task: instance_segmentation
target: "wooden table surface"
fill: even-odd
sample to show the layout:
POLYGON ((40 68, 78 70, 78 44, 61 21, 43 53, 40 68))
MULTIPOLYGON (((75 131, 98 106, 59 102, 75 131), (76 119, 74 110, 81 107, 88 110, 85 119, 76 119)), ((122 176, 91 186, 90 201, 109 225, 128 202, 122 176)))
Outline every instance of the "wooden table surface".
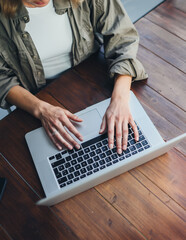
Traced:
MULTIPOLYGON (((0 239, 33 240, 47 239, 90 240, 119 240, 132 239, 182 240, 186 239, 186 161, 185 157, 186 151, 186 141, 182 142, 176 147, 164 155, 91 189, 52 207, 39 207, 35 205, 36 200, 45 197, 24 138, 26 133, 40 126, 40 122, 28 114, 18 109, 0 122, 0 176, 6 177, 8 181, 4 195, 0 203, 0 239)), ((186 106, 185 102, 186 90, 185 74, 186 70, 186 8, 184 0, 167 0, 136 23, 135 25, 140 35, 140 44, 138 57, 143 63, 149 75, 149 80, 133 83, 132 89, 142 104, 146 111, 164 139, 168 140, 186 131, 186 106)), ((106 66, 102 51, 64 74, 58 79, 38 93, 38 97, 52 104, 65 107, 71 111, 76 112, 111 96, 113 86, 108 78, 106 66)))

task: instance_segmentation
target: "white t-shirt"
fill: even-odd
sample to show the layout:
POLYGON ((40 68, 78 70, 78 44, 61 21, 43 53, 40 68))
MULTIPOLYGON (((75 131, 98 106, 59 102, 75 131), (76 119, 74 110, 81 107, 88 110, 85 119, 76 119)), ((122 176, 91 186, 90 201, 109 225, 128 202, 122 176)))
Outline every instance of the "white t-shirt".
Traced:
POLYGON ((30 8, 26 7, 29 13, 30 21, 26 25, 26 31, 30 34, 39 54, 44 70, 46 80, 47 79, 51 79, 57 76, 64 71, 68 69, 72 66, 72 57, 71 53, 73 37, 72 36, 72 31, 71 27, 67 13, 60 15, 56 14, 53 4, 52 0, 44 7, 30 8))

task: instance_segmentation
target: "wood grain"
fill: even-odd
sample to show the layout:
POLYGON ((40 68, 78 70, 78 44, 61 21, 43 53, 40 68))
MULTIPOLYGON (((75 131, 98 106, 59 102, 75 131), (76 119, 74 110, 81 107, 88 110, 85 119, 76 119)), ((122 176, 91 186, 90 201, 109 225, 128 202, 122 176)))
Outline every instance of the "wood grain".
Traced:
POLYGON ((183 8, 179 9, 175 8, 174 6, 176 1, 168 0, 165 1, 165 2, 145 16, 145 18, 146 18, 151 21, 157 25, 179 37, 183 39, 184 40, 186 40, 186 23, 185 25, 186 19, 186 6, 185 9, 185 13, 183 8))
MULTIPOLYGON (((135 25, 139 33, 140 37, 140 44, 154 53, 172 65, 184 72, 186 72, 186 66, 185 53, 182 49, 186 49, 186 42, 162 28, 153 23, 147 19, 143 18, 142 19, 138 21, 135 25)), ((167 74, 167 70, 166 73, 164 74, 167 74)))
POLYGON ((35 203, 39 198, 1 156, 0 157, 0 169, 1 175, 7 178, 7 185, 0 206, 0 218, 1 224, 6 230, 7 228, 10 235, 13 239, 25 240, 42 239, 58 239, 65 240, 69 239, 76 240, 78 239, 68 226, 64 223, 62 219, 57 218, 56 216, 49 208, 36 206, 35 203))

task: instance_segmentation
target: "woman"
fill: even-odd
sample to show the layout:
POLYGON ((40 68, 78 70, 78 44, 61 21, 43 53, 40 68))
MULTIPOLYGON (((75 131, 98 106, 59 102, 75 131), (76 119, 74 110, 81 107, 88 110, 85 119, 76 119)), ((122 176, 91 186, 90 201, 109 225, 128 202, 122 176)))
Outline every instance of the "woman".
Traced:
POLYGON ((101 134, 108 128, 108 137, 109 147, 113 148, 115 133, 118 155, 127 148, 128 130, 128 124, 130 124, 134 130, 135 140, 138 141, 138 131, 130 111, 129 102, 129 93, 132 80, 140 80, 148 77, 143 67, 136 57, 139 39, 136 30, 128 17, 119 0, 36 0, 0 0, 0 92, 0 102, 2 108, 7 108, 12 104, 28 112, 40 120, 48 135, 56 146, 61 149, 63 144, 70 149, 74 147, 79 148, 79 145, 65 129, 64 126, 81 141, 84 139, 73 125, 70 120, 81 122, 81 119, 68 111, 58 107, 53 106, 39 99, 32 94, 37 90, 46 84, 46 82, 58 75, 69 68, 76 65, 98 50, 103 41, 105 52, 105 56, 108 62, 110 76, 115 82, 110 104, 104 116, 100 129, 101 134))

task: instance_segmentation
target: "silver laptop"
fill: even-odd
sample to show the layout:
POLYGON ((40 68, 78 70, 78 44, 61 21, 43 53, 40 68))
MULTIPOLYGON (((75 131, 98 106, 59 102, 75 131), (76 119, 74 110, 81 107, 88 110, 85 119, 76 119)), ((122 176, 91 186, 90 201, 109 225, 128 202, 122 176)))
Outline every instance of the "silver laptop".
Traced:
POLYGON ((71 150, 65 149, 58 151, 46 134, 44 129, 42 127, 28 133, 27 133, 25 137, 31 154, 37 171, 46 196, 45 198, 37 202, 38 205, 43 205, 50 206, 67 199, 79 193, 89 189, 101 183, 127 171, 165 153, 185 137, 186 137, 186 133, 179 136, 167 142, 164 141, 151 121, 141 105, 133 93, 132 91, 130 94, 130 105, 132 114, 138 127, 139 135, 139 142, 136 143, 134 139, 134 135, 131 128, 129 126, 129 137, 127 150, 122 153, 121 155, 117 154, 116 145, 111 151, 108 147, 108 142, 107 133, 100 135, 99 131, 103 116, 109 104, 110 99, 105 100, 89 107, 77 113, 76 114, 83 119, 83 123, 79 124, 75 124, 78 130, 83 135, 84 139, 79 150, 71 150))

